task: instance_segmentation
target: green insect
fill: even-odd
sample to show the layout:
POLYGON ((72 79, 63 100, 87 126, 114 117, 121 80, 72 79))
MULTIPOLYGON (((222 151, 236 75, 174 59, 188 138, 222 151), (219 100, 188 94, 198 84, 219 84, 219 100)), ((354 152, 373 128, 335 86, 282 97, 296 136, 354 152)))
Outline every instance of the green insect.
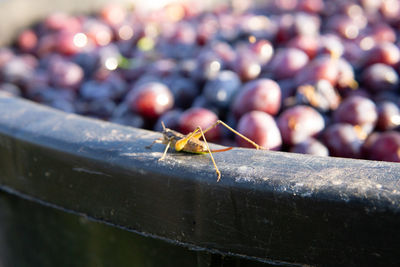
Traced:
POLYGON ((220 124, 222 125, 251 144, 257 149, 266 149, 238 132, 232 128, 222 121, 218 119, 218 121, 203 131, 201 127, 199 126, 192 132, 185 135, 183 134, 165 127, 164 123, 162 121, 163 133, 162 131, 163 136, 158 139, 157 138, 154 142, 145 148, 150 148, 156 143, 165 144, 166 147, 162 156, 159 160, 164 160, 166 156, 168 149, 172 146, 178 153, 179 151, 197 154, 209 154, 216 171, 217 175, 217 182, 221 179, 221 174, 215 162, 212 152, 222 152, 227 151, 232 149, 233 147, 226 148, 217 150, 212 150, 210 149, 205 137, 205 133, 212 129, 220 124), (202 136, 203 141, 199 140, 202 136))

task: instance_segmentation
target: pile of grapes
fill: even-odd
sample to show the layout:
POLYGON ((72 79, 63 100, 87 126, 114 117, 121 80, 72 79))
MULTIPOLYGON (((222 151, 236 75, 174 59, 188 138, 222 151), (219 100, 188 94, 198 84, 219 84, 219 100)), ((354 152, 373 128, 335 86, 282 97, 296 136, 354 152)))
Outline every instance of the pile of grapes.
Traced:
MULTIPOLYGON (((30 28, 21 31, 12 46, 0 48, 0 90, 69 112, 142 128, 160 130, 162 120, 168 128, 187 133, 200 126, 205 129, 219 118, 259 144, 269 149, 311 154, 391 161, 400 161, 400 110, 399 66, 400 0, 364 0, 354 1, 290 0, 286 1, 269 1, 263 6, 255 7, 247 1, 231 1, 235 4, 218 4, 211 10, 203 10, 199 3, 169 4, 151 13, 143 12, 139 9, 125 9, 115 5, 106 6, 97 14, 88 16, 54 13, 30 28)), ((249 146, 222 128, 217 127, 205 135, 209 141, 231 146, 249 146)))

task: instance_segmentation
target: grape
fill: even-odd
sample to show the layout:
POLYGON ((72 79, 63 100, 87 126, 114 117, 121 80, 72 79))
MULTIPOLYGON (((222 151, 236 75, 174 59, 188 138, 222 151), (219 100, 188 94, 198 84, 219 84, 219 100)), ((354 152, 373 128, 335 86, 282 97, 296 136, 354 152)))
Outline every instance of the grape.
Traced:
POLYGON ((3 68, 6 63, 14 57, 14 54, 11 49, 3 47, 0 47, 0 68, 3 68))
POLYGON ((353 39, 357 38, 359 34, 360 30, 360 29, 355 20, 345 15, 335 15, 330 18, 329 19, 327 24, 329 28, 333 30, 341 36, 342 38, 353 39))
POLYGON ((185 108, 187 108, 191 106, 194 100, 199 93, 199 89, 197 83, 191 79, 185 78, 179 75, 177 75, 172 77, 167 81, 167 85, 168 85, 171 91, 174 96, 174 102, 176 107, 185 108))
POLYGON ((52 32, 58 32, 65 31, 76 32, 80 30, 81 26, 80 20, 76 17, 71 16, 65 13, 59 12, 54 12, 49 15, 44 21, 42 25, 42 26, 46 28, 47 31, 52 32))
POLYGON ((319 40, 320 39, 315 36, 301 35, 299 35, 294 37, 288 41, 287 46, 289 48, 295 48, 301 50, 307 54, 310 59, 313 59, 317 54, 317 52, 319 48, 319 40))
POLYGON ((118 106, 114 109, 112 116, 110 119, 112 122, 120 124, 138 128, 142 128, 146 126, 144 118, 138 114, 133 112, 127 103, 123 102, 118 106))
POLYGON ((324 1, 322 0, 299 0, 297 5, 297 9, 303 11, 313 13, 318 13, 322 11, 324 7, 324 1))
POLYGON ((33 30, 28 29, 23 31, 19 34, 17 42, 20 49, 25 52, 33 52, 36 48, 38 44, 38 38, 36 34, 33 30))
POLYGON ((327 147, 320 142, 314 138, 309 138, 304 141, 293 146, 290 150, 290 152, 305 154, 308 154, 322 156, 328 156, 329 154, 327 147))
POLYGON ((361 157, 362 140, 359 135, 357 128, 350 124, 344 123, 336 123, 331 125, 325 130, 323 134, 323 138, 324 144, 328 147, 330 155, 338 157, 359 158, 361 157))
POLYGON ((98 55, 94 52, 93 51, 89 52, 82 52, 78 53, 73 56, 72 61, 80 66, 84 72, 85 77, 90 77, 94 74, 98 67, 99 61, 98 55))
MULTIPOLYGON (((218 119, 217 115, 211 111, 205 108, 195 107, 196 108, 191 108, 187 110, 182 113, 179 119, 179 128, 181 133, 187 134, 194 131, 197 127, 201 127, 203 131, 214 124, 218 119)), ((219 127, 215 127, 204 134, 208 141, 217 141, 220 136, 220 131, 219 127)))
POLYGON ((219 58, 222 60, 223 65, 227 65, 233 66, 235 58, 236 58, 236 53, 235 51, 229 43, 220 41, 218 41, 214 43, 211 49, 217 56, 219 58))
POLYGON ((197 59, 197 66, 195 70, 195 75, 196 79, 203 80, 207 80, 215 78, 222 68, 223 67, 223 63, 221 59, 214 53, 210 52, 205 52, 201 54, 200 54, 197 59))
POLYGON ((323 118, 321 114, 311 107, 302 105, 297 106, 288 108, 282 112, 278 119, 278 126, 280 130, 282 137, 284 143, 288 145, 292 145, 300 143, 311 137, 318 135, 325 127, 325 123, 323 118))
POLYGON ((280 108, 281 100, 281 90, 278 84, 272 80, 268 79, 258 79, 245 84, 235 98, 233 102, 232 110, 234 114, 237 118, 241 117, 245 113, 255 110, 263 111, 272 115, 276 115, 280 108))
POLYGON ((111 25, 118 25, 124 21, 127 15, 127 11, 123 8, 120 6, 116 4, 109 4, 101 9, 100 14, 101 18, 106 22, 111 25))
POLYGON ((80 66, 70 61, 66 61, 60 58, 56 60, 53 60, 50 64, 48 68, 50 75, 50 80, 53 85, 57 87, 62 87, 67 88, 78 89, 84 77, 84 72, 80 66))
MULTIPOLYGON (((53 38, 55 38, 53 40, 49 39, 50 43, 47 45, 51 45, 50 46, 49 50, 57 49, 58 52, 67 56, 74 55, 82 51, 83 51, 83 46, 77 45, 75 39, 76 41, 76 35, 78 34, 77 32, 65 31, 61 31, 56 34, 53 38)), ((41 47, 40 49, 42 50, 45 48, 41 47)), ((40 45, 43 46, 43 43, 40 45)))
POLYGON ((390 27, 387 23, 383 22, 381 22, 374 25, 372 27, 372 36, 375 41, 375 42, 379 43, 383 42, 394 43, 396 40, 396 33, 394 29, 390 27))
POLYGON ((373 92, 377 92, 390 90, 394 90, 398 87, 399 83, 399 77, 395 70, 391 66, 380 63, 376 63, 368 67, 363 71, 362 76, 362 81, 364 86, 373 92))
POLYGON ((203 93, 208 102, 220 108, 228 108, 234 97, 238 91, 241 84, 240 79, 236 73, 231 71, 226 70, 219 73, 216 78, 208 81, 205 86, 203 93))
POLYGON ((272 57, 274 53, 274 49, 273 46, 271 42, 267 40, 258 40, 250 45, 250 49, 257 58, 261 65, 264 65, 269 62, 272 57))
POLYGON ((375 160, 379 160, 395 162, 400 162, 400 133, 393 131, 389 131, 379 135, 376 139, 371 146, 369 150, 369 159, 375 160))
POLYGON ((377 128, 383 131, 386 131, 391 130, 395 128, 400 125, 400 110, 398 106, 394 103, 389 101, 384 101, 386 102, 379 103, 378 106, 378 115, 377 128))
POLYGON ((88 40, 98 46, 104 46, 109 45, 113 38, 113 33, 111 29, 108 25, 97 19, 91 18, 89 18, 84 21, 82 26, 84 34, 87 36, 88 40))
POLYGON ((388 65, 393 66, 399 63, 400 61, 400 50, 395 44, 388 42, 381 42, 383 43, 378 43, 378 44, 368 51, 367 59, 366 60, 366 64, 371 65, 376 63, 380 63, 388 65))
POLYGON ((6 92, 10 95, 15 96, 21 96, 21 89, 17 86, 15 84, 9 83, 0 83, 0 91, 5 92, 6 92))
POLYGON ((259 62, 259 60, 254 54, 244 50, 243 52, 238 54, 234 63, 233 70, 238 74, 242 81, 247 81, 252 80, 257 78, 261 72, 261 66, 259 62))
POLYGON ((325 80, 329 81, 333 85, 335 85, 337 81, 339 72, 338 61, 334 59, 329 56, 320 56, 311 61, 304 69, 295 76, 295 80, 298 85, 301 85, 315 82, 319 80, 325 80))
POLYGON ((271 63, 270 63, 269 67, 274 78, 279 80, 284 79, 290 78, 294 76, 298 73, 301 73, 301 70, 307 65, 308 61, 308 57, 306 53, 298 49, 294 48, 283 48, 285 49, 278 50, 272 59, 271 63))
POLYGON ((18 85, 22 85, 31 79, 34 73, 34 69, 36 64, 31 62, 27 57, 18 56, 12 57, 9 61, 5 62, 0 70, 0 80, 7 82, 14 83, 18 85))
POLYGON ((152 64, 147 70, 148 73, 157 77, 166 77, 170 76, 175 73, 176 69, 176 61, 171 59, 160 59, 152 64))
POLYGON ((173 107, 173 96, 171 92, 168 87, 161 83, 155 82, 147 82, 149 83, 144 83, 133 89, 127 94, 126 100, 132 111, 137 113, 143 117, 151 119, 155 119, 173 107))
POLYGON ((114 101, 110 99, 106 98, 104 99, 95 99, 89 102, 87 102, 86 113, 85 115, 90 116, 95 118, 99 118, 105 120, 109 119, 112 115, 116 107, 116 105, 114 101))
POLYGON ((325 55, 325 58, 330 58, 326 56, 330 56, 334 59, 336 59, 343 55, 344 51, 344 47, 343 43, 339 37, 337 35, 333 34, 324 34, 319 37, 320 44, 319 46, 318 53, 321 57, 321 55, 325 55))
MULTIPOLYGON (((259 145, 268 149, 273 150, 279 150, 281 146, 282 142, 281 135, 273 117, 265 112, 259 111, 252 111, 243 115, 239 121, 237 128, 239 132, 245 136, 259 145)), ((243 147, 247 147, 254 148, 250 143, 243 139, 238 136, 237 135, 236 140, 239 145, 243 147)))
POLYGON ((375 126, 378 117, 376 105, 370 99, 360 96, 352 96, 343 100, 339 106, 334 112, 333 116, 335 121, 343 123, 348 123, 352 125, 361 127, 362 130, 367 134, 371 132, 375 126))
POLYGON ((179 131, 179 120, 183 110, 173 109, 166 112, 161 116, 159 118, 155 124, 154 129, 156 131, 162 132, 163 130, 163 128, 161 122, 163 122, 166 128, 173 129, 171 130, 179 131))

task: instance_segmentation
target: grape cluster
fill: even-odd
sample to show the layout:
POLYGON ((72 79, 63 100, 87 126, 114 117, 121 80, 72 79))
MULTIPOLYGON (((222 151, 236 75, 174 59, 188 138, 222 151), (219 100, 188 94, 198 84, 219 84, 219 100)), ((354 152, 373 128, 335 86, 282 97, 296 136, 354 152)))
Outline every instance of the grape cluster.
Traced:
MULTIPOLYGON (((161 130, 161 120, 170 128, 187 134, 199 126, 206 128, 220 118, 257 143, 269 149, 311 154, 400 162, 400 90, 399 86, 400 60, 399 37, 400 19, 400 0, 374 1, 365 0, 351 1, 295 0, 290 1, 268 1, 262 6, 254 7, 250 1, 217 4, 212 10, 204 10, 199 3, 172 3, 150 13, 138 9, 128 10, 116 5, 105 6, 97 15, 73 15, 54 13, 30 28, 21 31, 12 46, 0 48, 0 90, 69 112, 141 128, 161 130)), ((225 129, 217 127, 205 135, 211 141, 227 145, 248 146, 225 129)))

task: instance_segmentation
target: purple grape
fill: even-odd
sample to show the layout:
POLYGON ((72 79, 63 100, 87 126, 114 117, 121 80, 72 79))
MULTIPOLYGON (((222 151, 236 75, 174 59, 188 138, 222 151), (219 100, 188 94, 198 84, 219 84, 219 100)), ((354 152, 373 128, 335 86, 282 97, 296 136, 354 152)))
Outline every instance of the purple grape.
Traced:
MULTIPOLYGON (((208 109, 195 107, 185 110, 181 115, 179 119, 179 129, 181 133, 187 134, 194 131, 197 127, 201 127, 204 130, 213 125, 218 119, 217 115, 208 109)), ((219 127, 216 127, 207 132, 204 136, 210 141, 217 141, 220 137, 221 133, 219 127)))
POLYGON ((377 128, 383 131, 385 131, 392 130, 400 125, 400 110, 398 106, 394 103, 389 101, 384 101, 386 102, 379 103, 378 106, 378 115, 377 128))
POLYGON ((259 79, 246 83, 240 91, 236 96, 233 102, 232 110, 236 118, 240 118, 244 114, 250 111, 256 110, 265 112, 273 115, 277 114, 280 108, 281 100, 281 90, 279 86, 275 81, 268 79, 259 79))
POLYGON ((216 78, 208 81, 204 87, 203 94, 209 103, 216 106, 220 108, 227 108, 230 104, 238 91, 241 84, 240 79, 237 74, 231 71, 221 71, 216 77, 216 78))
POLYGON ((177 131, 179 131, 179 123, 180 117, 182 113, 182 110, 174 109, 168 111, 161 116, 160 117, 157 121, 154 126, 154 130, 157 131, 162 132, 163 130, 163 128, 161 122, 163 122, 167 129, 168 128, 177 131))
POLYGON ((11 57, 10 60, 4 63, 0 70, 0 80, 5 82, 14 83, 20 85, 26 84, 28 80, 30 80, 33 75, 35 66, 36 68, 36 63, 32 64, 28 58, 20 56, 11 57))
POLYGON ((368 51, 368 52, 366 60, 366 64, 369 65, 380 63, 387 65, 393 66, 397 65, 400 61, 400 50, 398 46, 392 43, 388 42, 381 42, 368 51))
POLYGON ((325 80, 329 81, 334 86, 337 82, 339 71, 338 65, 338 61, 329 56, 324 55, 313 59, 310 63, 306 65, 302 71, 297 73, 295 80, 298 85, 302 85, 311 83, 315 82, 319 80, 325 80))
POLYGON ((333 116, 335 121, 343 123, 348 123, 355 126, 359 126, 366 134, 369 134, 374 128, 376 124, 378 116, 376 106, 373 101, 365 97, 359 96, 352 96, 343 100, 339 106, 334 112, 333 116))
POLYGON ((311 107, 307 106, 300 105, 288 108, 282 112, 278 119, 278 126, 280 130, 284 144, 291 145, 301 143, 309 138, 317 135, 324 129, 325 125, 324 119, 321 114, 311 107))
POLYGON ((114 109, 113 113, 110 119, 112 122, 124 125, 138 128, 142 128, 145 127, 145 121, 143 117, 131 111, 131 109, 127 104, 123 102, 118 106, 114 109))
POLYGON ((400 133, 393 131, 389 131, 379 135, 375 140, 371 146, 369 152, 369 159, 376 160, 388 161, 393 162, 400 162, 400 133))
POLYGON ((50 63, 48 71, 49 71, 51 84, 57 87, 61 87, 68 88, 75 90, 79 87, 84 77, 84 73, 81 67, 73 62, 64 60, 60 58, 58 60, 54 60, 50 63))
POLYGON ((269 68, 274 78, 279 80, 284 79, 290 78, 294 76, 302 70, 307 64, 309 60, 307 54, 299 49, 293 48, 284 48, 277 51, 273 57, 269 65, 269 68))
POLYGON ((174 97, 174 102, 176 107, 185 108, 187 108, 191 106, 194 100, 199 93, 199 91, 198 84, 194 81, 190 79, 182 77, 183 76, 177 75, 169 78, 167 82, 166 82, 172 93, 174 97))
POLYGON ((140 84, 137 88, 133 88, 127 95, 126 100, 133 112, 137 113, 146 118, 153 119, 157 118, 167 111, 172 108, 174 103, 173 96, 169 88, 161 83, 153 82, 146 83, 140 84))
POLYGON ((395 90, 399 85, 399 77, 395 70, 391 66, 380 63, 376 63, 366 68, 362 73, 362 81, 364 86, 373 92, 377 92, 391 90, 395 90))
POLYGON ((8 93, 9 95, 16 96, 21 96, 22 93, 20 88, 16 85, 11 83, 0 83, 0 91, 8 93))
POLYGON ((259 61, 256 55, 244 49, 241 53, 238 53, 234 63, 233 62, 233 67, 234 71, 238 74, 242 81, 246 82, 247 81, 255 79, 260 75, 261 71, 261 66, 259 61))
POLYGON ((309 138, 304 141, 293 146, 290 150, 290 152, 305 154, 308 154, 322 156, 328 156, 329 154, 328 148, 320 142, 314 138, 309 138))
POLYGON ((353 158, 361 158, 361 150, 363 142, 357 129, 353 125, 346 123, 337 123, 333 124, 326 129, 323 134, 323 142, 328 148, 331 156, 353 158))
MULTIPOLYGON (((237 128, 239 132, 251 140, 255 142, 259 145, 270 150, 279 150, 282 144, 282 140, 281 135, 274 119, 271 115, 261 111, 252 111, 243 115, 239 120, 237 128)), ((240 146, 245 147, 253 148, 255 147, 245 140, 239 137, 236 137, 236 141, 240 146)))

